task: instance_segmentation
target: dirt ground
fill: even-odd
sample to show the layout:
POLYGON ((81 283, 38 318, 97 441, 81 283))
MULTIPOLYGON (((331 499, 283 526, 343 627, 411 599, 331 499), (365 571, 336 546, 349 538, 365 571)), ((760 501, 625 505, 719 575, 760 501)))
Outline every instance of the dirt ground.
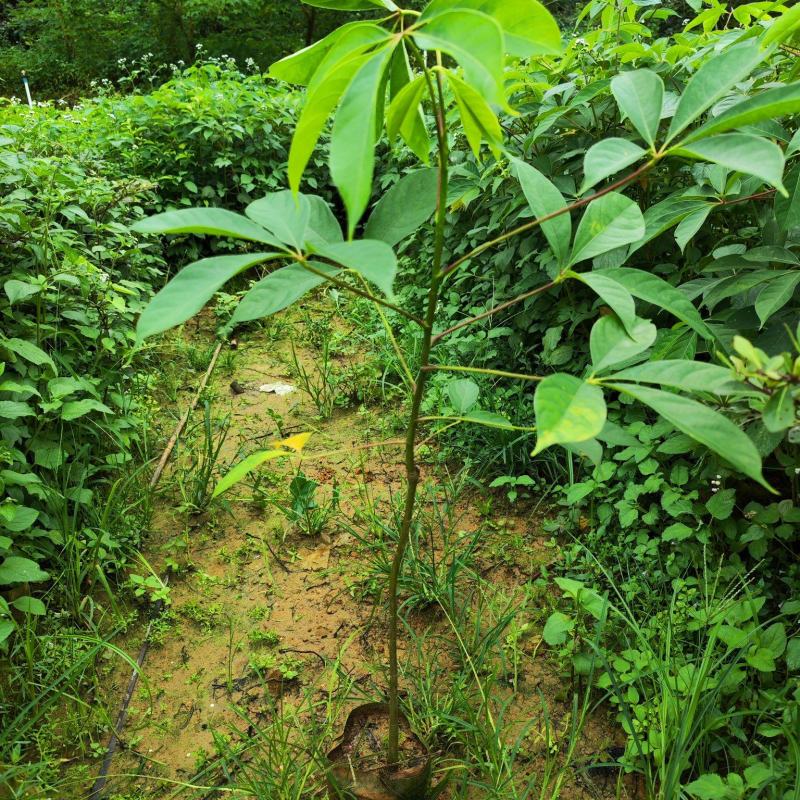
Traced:
MULTIPOLYGON (((179 447, 160 499, 145 554, 154 570, 163 575, 171 563, 169 611, 155 623, 142 681, 131 702, 121 750, 111 766, 110 788, 124 797, 168 798, 177 794, 186 783, 216 787, 222 778, 214 763, 221 736, 228 745, 246 740, 279 703, 300 706, 305 698, 315 698, 325 705, 333 692, 345 693, 336 709, 334 731, 357 701, 355 689, 366 699, 381 699, 388 652, 382 635, 383 605, 375 603, 373 579, 364 563, 364 544, 353 534, 366 498, 374 511, 388 513, 388 498, 404 488, 398 431, 389 430, 384 409, 343 409, 321 423, 308 397, 299 390, 281 396, 258 390, 263 384, 295 382, 290 370, 289 340, 293 338, 303 361, 313 365, 315 355, 298 323, 277 342, 257 333, 242 337, 237 350, 214 373, 209 390, 216 416, 230 415, 231 427, 218 459, 225 466, 283 436, 309 431, 313 434, 303 453, 301 470, 319 483, 323 499, 337 487, 340 509, 319 536, 305 536, 270 503, 254 503, 251 489, 237 486, 226 495, 226 503, 196 516, 180 509, 173 483, 188 449, 179 447), (388 447, 370 446, 388 440, 388 447)), ((514 674, 490 702, 506 706, 507 736, 525 730, 526 756, 523 772, 537 772, 550 750, 558 750, 573 718, 563 670, 540 638, 549 608, 538 614, 529 601, 523 609, 525 627, 516 640, 514 674), (546 738, 542 699, 547 702, 550 735, 546 738)), ((546 593, 539 570, 559 557, 550 536, 540 528, 540 512, 502 508, 502 515, 493 510, 490 525, 473 492, 460 495, 455 512, 456 536, 470 541, 475 531, 483 530, 475 552, 475 571, 512 604, 535 592, 546 593)), ((446 674, 448 656, 433 644, 450 634, 448 620, 435 608, 422 608, 408 614, 409 623, 423 643, 422 660, 437 661, 446 674)), ((608 713, 599 709, 587 720, 575 758, 580 762, 620 742, 608 713)), ((560 796, 569 800, 615 796, 615 778, 591 779, 570 773, 560 796)), ((290 478, 294 467, 283 460, 267 464, 266 493, 290 478)), ((129 675, 120 670, 109 693, 121 698, 129 675)), ((400 658, 409 669, 417 668, 421 654, 408 647, 400 658)), ((438 471, 427 464, 422 480, 442 479, 438 471)), ((213 797, 218 794, 187 791, 182 796, 213 797)), ((141 630, 128 643, 134 653, 141 630)), ((621 797, 636 796, 623 787, 621 797)))

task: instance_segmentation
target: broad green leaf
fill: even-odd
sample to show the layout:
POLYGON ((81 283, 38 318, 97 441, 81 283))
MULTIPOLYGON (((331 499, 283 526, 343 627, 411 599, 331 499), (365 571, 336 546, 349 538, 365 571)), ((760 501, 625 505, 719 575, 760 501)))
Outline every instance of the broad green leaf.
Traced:
POLYGON ((393 11, 397 11, 397 6, 390 0, 301 0, 304 4, 325 9, 349 11, 370 10, 381 8, 393 11))
POLYGON ((308 85, 317 69, 336 43, 354 27, 363 26, 374 27, 369 23, 358 21, 345 24, 317 42, 273 63, 269 68, 269 75, 276 79, 304 86, 308 85))
POLYGON ((289 451, 282 449, 276 449, 272 450, 260 451, 245 458, 229 470, 220 480, 217 484, 212 494, 212 499, 223 493, 239 482, 255 469, 268 461, 283 457, 287 457, 293 455, 289 451))
POLYGON ((273 235, 246 217, 226 209, 214 208, 190 208, 161 213, 139 221, 130 226, 138 233, 167 234, 192 233, 243 239, 267 244, 281 248, 281 244, 273 235))
POLYGON ((137 339, 141 340, 167 330, 186 321, 198 313, 213 296, 226 282, 245 269, 280 255, 273 253, 254 253, 250 254, 217 256, 200 260, 185 267, 154 296, 141 315, 137 324, 137 339))
POLYGON ((691 239, 702 227, 711 212, 713 205, 709 203, 699 206, 683 218, 677 226, 675 232, 675 239, 681 251, 684 251, 686 246, 691 239))
POLYGON ((795 33, 800 27, 800 5, 795 5, 786 11, 771 24, 763 39, 764 47, 779 43, 795 33))
MULTIPOLYGON (((264 318, 283 310, 313 288, 325 282, 324 278, 313 273, 306 269, 299 263, 293 263, 270 273, 255 284, 245 295, 237 306, 231 319, 233 324, 264 318)), ((341 271, 321 263, 310 262, 316 269, 333 277, 341 271)))
POLYGON ((393 297, 393 285, 397 270, 397 259, 391 247, 385 241, 366 239, 356 241, 344 242, 315 248, 318 254, 346 268, 356 272, 379 288, 388 297, 393 297))
POLYGON ((580 457, 588 459, 594 466, 598 466, 602 463, 603 447, 595 437, 582 442, 570 443, 564 443, 560 445, 570 452, 580 457))
POLYGON ((477 401, 479 396, 479 387, 475 382, 469 379, 459 379, 448 382, 446 389, 449 399, 454 410, 460 414, 464 414, 471 410, 477 401))
POLYGON ((3 286, 5 292, 11 305, 25 300, 42 292, 43 286, 23 281, 13 279, 5 282, 3 286))
POLYGON ((614 175, 647 155, 646 151, 637 145, 625 139, 619 138, 609 138, 596 143, 587 152, 584 158, 584 180, 579 192, 580 195, 599 182, 610 176, 614 175))
POLYGON ((343 238, 341 226, 327 203, 321 197, 314 195, 306 195, 308 200, 310 214, 306 234, 306 244, 330 243, 341 242, 343 238))
POLYGON ((435 211, 437 203, 438 171, 432 167, 408 173, 386 192, 375 206, 364 229, 364 238, 381 240, 392 246, 419 230, 430 218, 435 211))
POLYGON ((44 581, 49 578, 49 574, 40 569, 37 563, 27 558, 15 556, 8 556, 0 566, 0 585, 8 585, 18 583, 35 583, 44 581))
POLYGON ((607 275, 596 271, 577 273, 569 271, 567 275, 576 279, 590 287, 615 313, 628 334, 632 336, 637 322, 635 303, 631 294, 623 285, 607 275))
POLYGON ((625 196, 614 191, 595 200, 589 204, 578 226, 569 262, 570 266, 582 261, 590 259, 614 249, 638 241, 645 233, 644 220, 637 204, 625 196))
POLYGON ((425 21, 424 25, 413 33, 415 42, 422 50, 439 50, 453 57, 463 69, 467 83, 476 90, 488 101, 502 107, 506 106, 504 90, 504 43, 502 30, 493 18, 481 12, 468 10, 454 10, 444 12, 425 21))
POLYGON ((655 73, 645 68, 620 74, 611 80, 611 90, 620 110, 631 122, 635 128, 650 147, 654 147, 662 112, 664 92, 663 80, 655 73))
POLYGON ((606 419, 606 407, 601 389, 570 375, 559 373, 547 377, 538 385, 534 397, 534 410, 536 419, 537 435, 536 445, 532 455, 536 455, 551 445, 578 442, 582 442, 595 436, 601 432, 606 419))
POLYGON ((697 310, 683 293, 661 278, 649 272, 631 268, 617 268, 605 270, 595 270, 593 274, 605 274, 624 286, 633 296, 668 312, 707 339, 713 339, 714 335, 704 322, 697 310))
POLYGON ((759 292, 755 302, 755 309, 761 324, 761 329, 765 325, 769 318, 786 305, 794 297, 796 288, 800 282, 800 269, 793 272, 785 272, 768 282, 759 292))
POLYGON ((755 176, 774 186, 783 193, 787 193, 782 182, 784 158, 780 147, 765 138, 742 133, 727 133, 697 141, 674 148, 670 152, 675 155, 712 162, 730 169, 755 176))
POLYGON ((42 616, 46 614, 46 608, 43 602, 39 599, 28 596, 24 596, 16 599, 11 602, 12 606, 23 613, 38 616, 42 616))
POLYGON ((545 642, 551 646, 557 646, 565 643, 568 635, 575 625, 575 620, 559 611, 554 611, 547 620, 543 629, 542 636, 545 642))
POLYGON ((281 242, 298 250, 303 250, 310 218, 310 204, 305 195, 292 193, 289 189, 267 195, 250 203, 245 210, 245 214, 260 226, 271 232, 281 242))
POLYGON ((706 61, 689 80, 679 101, 668 132, 667 143, 671 141, 704 112, 724 96, 732 86, 747 77, 752 71, 767 55, 758 40, 751 39, 726 49, 706 61))
POLYGON ((776 388, 764 407, 762 418, 764 425, 769 432, 777 433, 785 430, 794 424, 795 418, 794 400, 791 394, 789 385, 776 388))
POLYGON ((716 492, 706 503, 706 508, 714 519, 721 520, 728 519, 731 515, 735 506, 735 489, 724 489, 716 492))
POLYGON ((728 789, 722 778, 716 774, 705 774, 693 781, 682 788, 692 797, 697 798, 697 800, 726 800, 729 796, 728 789))
POLYGON ((600 595, 593 589, 586 586, 581 582, 573 579, 556 577, 554 581, 565 594, 570 597, 581 607, 597 619, 601 619, 605 611, 609 606, 607 600, 600 595))
MULTIPOLYGON (((567 205, 560 191, 537 169, 523 161, 511 158, 510 162, 512 174, 519 182, 528 203, 536 218, 540 218, 563 208, 567 205)), ((554 253, 559 266, 563 266, 567 261, 571 236, 571 216, 567 212, 541 224, 542 231, 554 253)))
POLYGON ((414 77, 409 61, 407 43, 403 43, 395 49, 389 70, 389 107, 386 113, 386 126, 390 144, 398 133, 412 151, 424 164, 428 165, 431 143, 426 126, 421 103, 427 88, 427 83, 424 75, 414 77))
POLYGON ((399 90, 390 103, 386 117, 387 134, 391 143, 399 134, 413 152, 426 164, 429 160, 429 142, 427 132, 420 114, 420 105, 426 90, 426 83, 424 75, 420 75, 408 83, 399 90))
POLYGON ((782 230, 787 231, 800 226, 800 166, 795 166, 787 173, 785 183, 787 188, 788 196, 776 194, 774 207, 776 219, 782 230))
POLYGON ((0 418, 10 420, 18 419, 29 416, 36 416, 36 412, 28 403, 17 401, 0 400, 0 418))
POLYGON ((94 411, 102 413, 113 413, 112 409, 97 400, 89 398, 84 399, 69 401, 64 404, 61 409, 60 414, 61 419, 65 421, 70 421, 76 419, 94 411))
POLYGON ((715 204, 703 197, 685 196, 682 191, 668 197, 648 208, 643 215, 645 223, 645 232, 644 237, 632 244, 629 250, 629 255, 637 251, 647 243, 668 230, 702 208, 712 208, 715 204))
POLYGON ((634 384, 616 384, 611 387, 629 395, 652 408, 675 427, 719 455, 739 471, 772 491, 762 475, 760 456, 751 439, 736 425, 720 413, 692 399, 679 395, 634 384))
POLYGON ((494 18, 503 30, 505 42, 505 50, 508 54, 522 58, 545 54, 556 54, 562 50, 561 35, 557 23, 548 10, 538 0, 434 0, 424 9, 421 19, 427 19, 454 8, 480 11, 494 18))
POLYGON ((502 139, 502 130, 496 115, 484 97, 470 85, 459 79, 451 73, 447 73, 447 78, 456 100, 460 115, 463 130, 471 149, 476 158, 480 158, 480 150, 481 142, 485 140, 495 155, 499 155, 502 139))
MULTIPOLYGON (((13 633, 16 628, 15 623, 10 620, 0 620, 0 645, 13 633)), ((0 144, 2 141, 0 139, 0 144)))
POLYGON ((0 342, 0 346, 14 353, 23 359, 37 366, 47 365, 55 372, 55 365, 51 357, 42 349, 32 342, 18 338, 11 338, 0 342))
POLYGON ((387 34, 381 27, 370 23, 365 23, 354 27, 339 39, 325 56, 310 83, 291 143, 288 164, 289 185, 293 191, 298 192, 303 173, 318 141, 327 120, 337 105, 356 72, 371 56, 363 52, 385 41, 387 34))
POLYGON ((794 114, 800 111, 800 82, 784 86, 768 89, 735 105, 690 133, 684 141, 689 142, 762 121, 774 119, 789 114, 794 114))
POLYGON ((719 394, 729 394, 733 391, 744 388, 741 384, 737 384, 733 379, 730 369, 712 364, 680 359, 668 359, 670 360, 650 361, 623 370, 608 377, 607 380, 619 380, 657 384, 687 391, 709 392, 719 394))
POLYGON ((337 187, 347 210, 349 239, 353 233, 370 200, 374 167, 374 150, 376 142, 376 117, 379 99, 379 92, 385 90, 384 73, 392 53, 392 49, 384 48, 373 55, 361 66, 346 89, 333 123, 330 151, 330 168, 333 181, 337 187))
POLYGON ((626 361, 646 351, 655 341, 657 333, 656 327, 650 321, 637 318, 629 335, 616 315, 604 315, 593 325, 590 335, 590 347, 593 372, 599 372, 609 367, 626 361))

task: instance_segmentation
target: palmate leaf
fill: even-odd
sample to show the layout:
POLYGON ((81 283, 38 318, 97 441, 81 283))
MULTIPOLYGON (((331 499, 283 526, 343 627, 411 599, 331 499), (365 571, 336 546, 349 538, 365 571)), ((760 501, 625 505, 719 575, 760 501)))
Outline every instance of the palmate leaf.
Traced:
POLYGON ((773 491, 762 475, 761 457, 751 439, 736 425, 720 413, 692 399, 679 395, 635 384, 618 383, 609 385, 649 406, 676 428, 719 455, 740 472, 755 480, 769 490, 773 491))
POLYGON ((218 256, 200 260, 185 267, 156 294, 141 314, 136 327, 138 341, 167 330, 184 322, 199 312, 220 288, 231 278, 254 265, 285 255, 281 253, 253 253, 251 254, 218 256))
POLYGON ((392 49, 384 48, 371 56, 362 64, 347 87, 335 117, 331 136, 330 159, 331 176, 345 204, 348 220, 348 232, 350 239, 367 206, 372 192, 372 182, 374 167, 374 150, 376 142, 376 118, 379 101, 379 92, 385 89, 384 73, 392 54, 392 49))
MULTIPOLYGON (((543 217, 565 207, 566 203, 563 196, 553 183, 534 167, 518 159, 510 159, 511 171, 520 183, 522 190, 531 209, 537 218, 543 217)), ((540 224, 542 231, 554 253, 559 266, 566 265, 571 237, 571 219, 568 212, 540 224)))
POLYGON ((479 159, 481 143, 485 140, 495 155, 498 156, 502 145, 502 130, 498 119, 489 104, 480 93, 467 83, 461 80, 451 73, 447 73, 447 78, 456 99, 465 136, 475 157, 479 159))
POLYGON ((601 388, 567 374, 559 373, 547 377, 538 385, 534 398, 534 410, 536 419, 537 435, 536 445, 532 455, 536 455, 553 444, 561 444, 583 442, 596 436, 602 431, 606 418, 606 406, 601 388))

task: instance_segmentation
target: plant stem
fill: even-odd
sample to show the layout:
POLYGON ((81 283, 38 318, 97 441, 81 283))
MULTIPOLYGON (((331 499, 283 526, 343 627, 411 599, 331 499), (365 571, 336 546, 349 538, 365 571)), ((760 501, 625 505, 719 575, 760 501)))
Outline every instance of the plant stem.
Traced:
POLYGON ((543 380, 543 377, 529 374, 504 371, 500 370, 452 365, 432 364, 425 367, 426 371, 441 371, 474 373, 520 380, 537 382, 543 380))
POLYGON ((436 117, 438 148, 438 177, 434 251, 424 328, 419 371, 415 382, 405 441, 406 492, 403 518, 392 563, 388 587, 389 603, 389 720, 388 763, 393 766, 399 762, 399 712, 397 640, 399 623, 398 586, 399 575, 412 527, 419 476, 419 468, 416 462, 416 437, 419 424, 420 410, 425 388, 432 345, 432 331, 437 308, 444 248, 448 174, 448 148, 441 77, 436 75, 437 86, 435 92, 429 69, 424 69, 436 117))

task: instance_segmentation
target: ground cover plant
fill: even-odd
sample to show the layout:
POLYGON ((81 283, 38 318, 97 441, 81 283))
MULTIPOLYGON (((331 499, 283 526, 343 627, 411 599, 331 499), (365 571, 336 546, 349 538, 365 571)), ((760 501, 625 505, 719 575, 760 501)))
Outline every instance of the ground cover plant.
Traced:
MULTIPOLYGON (((362 14, 311 47, 272 65, 272 83, 227 61, 199 64, 152 91, 104 95, 73 110, 5 108, 3 164, 11 191, 3 205, 8 330, 2 408, 9 469, 5 470, 6 653, 13 670, 28 670, 28 702, 43 683, 53 699, 85 696, 101 649, 87 639, 63 661, 36 656, 61 635, 47 609, 65 608, 73 635, 106 638, 127 622, 115 590, 134 556, 148 510, 137 497, 137 464, 146 452, 143 419, 153 374, 141 342, 189 320, 217 295, 224 336, 282 336, 259 322, 323 291, 370 347, 383 392, 357 386, 375 380, 373 368, 343 373, 328 323, 315 358, 294 352, 290 369, 319 399, 317 418, 330 427, 353 398, 378 398, 395 407, 383 433, 405 439, 405 498, 354 535, 373 569, 357 579, 385 605, 389 673, 366 700, 389 700, 384 762, 396 765, 401 749, 401 671, 408 686, 402 709, 430 745, 443 733, 418 713, 437 688, 400 662, 416 634, 407 615, 432 603, 449 619, 455 653, 467 639, 462 593, 480 540, 447 557, 451 533, 431 535, 443 559, 423 561, 421 474, 466 459, 474 482, 499 489, 478 501, 486 510, 529 509, 557 539, 559 557, 545 568, 562 597, 544 602, 542 619, 524 625, 511 613, 493 642, 518 670, 531 624, 578 698, 574 720, 612 708, 625 742, 612 753, 617 792, 652 797, 798 797, 798 411, 798 165, 796 34, 799 12, 776 3, 680 5, 593 1, 560 26, 540 4, 441 0, 405 11, 388 2, 344 0, 318 6, 362 14), (138 317, 165 258, 182 267, 138 317), (61 344, 68 339, 98 343, 77 352, 61 344), (132 230, 169 238, 134 242, 132 230), (106 447, 89 438, 99 424, 106 447)), ((235 459, 211 496, 225 440, 211 459, 189 457, 179 485, 189 517, 213 516, 243 479, 308 537, 329 536, 329 517, 339 515, 340 475, 321 524, 314 493, 326 479, 276 465, 306 453, 311 441, 272 412, 281 444, 235 459)), ((267 753, 253 765, 228 739, 216 748, 232 787, 240 774, 254 796, 277 796, 269 754, 292 717, 280 714, 268 726, 249 718, 267 753)), ((12 712, 4 729, 19 796, 56 776, 51 739, 33 745, 12 712)), ((523 796, 522 769, 505 743, 472 784, 489 796, 523 796)), ((250 656, 263 680, 297 680, 298 664, 273 652, 273 643, 250 656)), ((139 564, 130 579, 134 597, 164 600, 164 585, 139 564)), ((546 768, 534 792, 558 797, 567 773, 546 768)), ((583 723, 576 722, 558 765, 574 769, 583 723)), ((310 796, 319 786, 300 771, 287 796, 310 796)), ((279 752, 324 754, 323 737, 300 747, 285 741, 279 752)), ((182 352, 202 371, 211 349, 189 345, 182 352)), ((502 737, 479 743, 460 732, 453 736, 491 753, 502 737)), ((201 630, 225 625, 221 605, 201 630)), ((213 430, 208 403, 196 430, 213 430)), ((188 601, 182 616, 191 622, 201 607, 188 601)), ((473 641, 461 654, 476 659, 483 646, 473 641)), ((466 797, 468 782, 444 789, 466 797)), ((196 774, 215 775, 212 758, 196 774)))

